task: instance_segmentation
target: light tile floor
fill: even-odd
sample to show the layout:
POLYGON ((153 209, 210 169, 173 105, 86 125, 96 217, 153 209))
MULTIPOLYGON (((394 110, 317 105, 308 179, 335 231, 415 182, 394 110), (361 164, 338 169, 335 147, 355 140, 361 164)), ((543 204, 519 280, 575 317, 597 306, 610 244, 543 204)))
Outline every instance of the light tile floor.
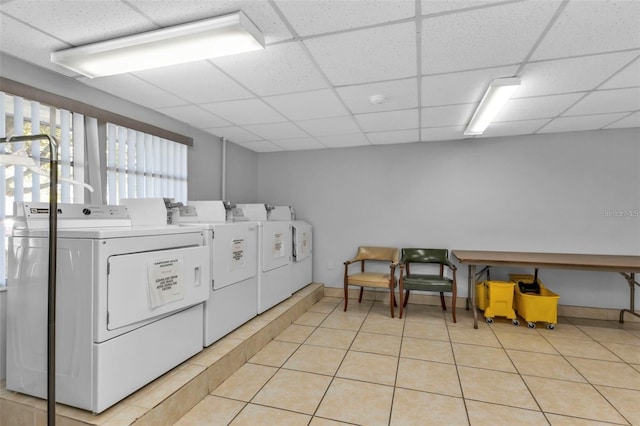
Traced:
POLYGON ((390 319, 388 303, 367 301, 360 304, 350 301, 349 311, 343 312, 343 299, 325 297, 265 347, 181 419, 176 425, 307 425, 314 426, 347 424, 370 425, 567 425, 640 424, 640 324, 560 318, 555 330, 547 330, 542 323, 535 329, 513 326, 510 321, 497 319, 492 326, 480 321, 478 330, 473 329, 471 312, 457 310, 458 323, 452 324, 450 314, 434 306, 410 305, 403 319, 390 319))

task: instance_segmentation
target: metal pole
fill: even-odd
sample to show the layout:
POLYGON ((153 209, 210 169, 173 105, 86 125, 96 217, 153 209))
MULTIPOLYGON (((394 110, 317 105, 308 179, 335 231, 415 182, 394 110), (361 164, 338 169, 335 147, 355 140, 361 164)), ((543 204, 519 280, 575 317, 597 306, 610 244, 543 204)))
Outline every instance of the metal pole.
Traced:
POLYGON ((5 138, 0 138, 0 143, 7 143, 25 141, 33 141, 45 139, 49 140, 50 154, 51 158, 50 163, 49 231, 48 306, 47 358, 47 422, 48 426, 55 426, 55 393, 56 363, 55 359, 56 345, 56 289, 57 235, 57 207, 58 157, 57 152, 58 142, 54 137, 44 134, 36 135, 12 136, 5 138))

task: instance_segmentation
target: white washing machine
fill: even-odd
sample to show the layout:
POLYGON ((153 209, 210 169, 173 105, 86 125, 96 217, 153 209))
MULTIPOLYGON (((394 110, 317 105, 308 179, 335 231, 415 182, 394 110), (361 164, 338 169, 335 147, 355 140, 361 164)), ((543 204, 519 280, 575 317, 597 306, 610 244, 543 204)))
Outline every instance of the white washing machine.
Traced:
POLYGON ((248 220, 258 222, 258 314, 262 313, 291 296, 292 292, 291 281, 291 213, 288 206, 268 206, 264 204, 238 204, 237 207, 242 209, 248 220))
MULTIPOLYGON (((203 302, 208 298, 209 264, 204 232, 197 228, 158 226, 133 227, 125 206, 59 204, 57 253, 56 402, 99 413, 202 350, 203 302)), ((7 376, 6 389, 42 398, 46 397, 47 365, 48 203, 20 203, 16 207, 18 218, 9 246, 7 376)))
POLYGON ((242 211, 231 204, 221 201, 188 201, 186 207, 180 210, 180 224, 188 226, 194 224, 205 227, 206 237, 209 253, 211 276, 211 282, 209 286, 209 297, 204 306, 204 346, 208 346, 257 315, 258 295, 258 224, 247 220, 241 215, 242 211))
POLYGON ((297 291, 306 286, 312 282, 312 225, 305 221, 299 220, 292 220, 292 293, 297 291))

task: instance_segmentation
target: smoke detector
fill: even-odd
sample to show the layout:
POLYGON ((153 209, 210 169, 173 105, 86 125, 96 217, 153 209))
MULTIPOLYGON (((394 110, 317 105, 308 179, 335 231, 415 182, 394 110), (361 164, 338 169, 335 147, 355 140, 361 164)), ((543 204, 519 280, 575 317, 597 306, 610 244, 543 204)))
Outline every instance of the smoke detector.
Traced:
POLYGON ((369 100, 372 105, 379 105, 385 103, 387 100, 386 96, 382 94, 375 94, 370 96, 369 100))

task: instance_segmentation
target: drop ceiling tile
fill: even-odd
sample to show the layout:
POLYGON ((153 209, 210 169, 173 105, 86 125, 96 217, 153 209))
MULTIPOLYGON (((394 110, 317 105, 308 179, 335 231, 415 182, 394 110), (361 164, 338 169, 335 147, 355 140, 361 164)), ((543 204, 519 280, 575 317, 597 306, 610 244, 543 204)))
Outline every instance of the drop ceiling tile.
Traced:
POLYGON ((452 11, 456 11, 461 9, 472 8, 499 3, 503 3, 500 1, 470 0, 421 0, 421 11, 422 15, 426 15, 452 11))
POLYGON ((253 95, 236 82, 224 74, 207 61, 198 61, 133 73, 145 81, 162 88, 175 95, 188 100, 192 103, 206 103, 237 99, 249 98, 253 95))
POLYGON ((194 105, 186 105, 184 106, 162 108, 158 108, 157 111, 176 119, 192 125, 197 128, 205 128, 226 126, 230 124, 226 121, 194 105))
POLYGON ((640 87, 623 89, 599 90, 591 93, 586 96, 568 110, 563 115, 567 116, 604 113, 623 112, 630 112, 640 110, 640 87))
POLYGON ((351 147, 368 145, 370 144, 368 140, 363 133, 357 133, 355 134, 340 135, 326 136, 316 138, 325 146, 329 148, 351 147))
POLYGON ((629 87, 636 87, 640 86, 640 58, 638 58, 627 66, 605 83, 598 89, 605 89, 629 87))
POLYGON ((464 126, 454 126, 452 127, 446 127, 424 128, 421 129, 421 141, 424 142, 438 141, 451 140, 463 139, 465 137, 463 133, 465 128, 464 126))
POLYGON ((493 79, 497 78, 514 76, 518 68, 517 66, 503 67, 438 75, 434 76, 422 76, 421 101, 423 107, 430 106, 440 106, 450 104, 475 103, 480 101, 489 85, 493 79))
POLYGON ((297 121, 296 124, 310 135, 314 137, 357 133, 361 131, 351 116, 342 116, 337 117, 309 120, 301 121, 297 121))
POLYGON ((207 128, 204 130, 221 138, 224 137, 231 141, 235 143, 248 142, 262 140, 262 138, 240 127, 236 126, 227 126, 223 127, 207 128))
POLYGON ((405 109, 414 108, 418 107, 417 84, 417 78, 411 78, 386 82, 366 84, 361 85, 341 87, 337 88, 337 92, 349 109, 353 114, 405 109), (386 101, 381 104, 372 104, 369 99, 374 93, 386 96, 386 101))
POLYGON ((293 94, 279 95, 263 98, 269 104, 276 110, 291 120, 301 120, 348 115, 347 111, 333 91, 324 88, 323 90, 297 93, 293 94))
POLYGON ((292 139, 275 139, 271 142, 286 150, 302 150, 319 149, 326 148, 319 142, 313 138, 294 138, 292 139))
POLYGON ((519 74, 521 85, 514 94, 514 98, 593 90, 630 61, 633 57, 637 56, 637 52, 623 52, 621 53, 607 54, 540 62, 526 64, 519 74))
POLYGON ((575 93, 571 94, 554 95, 528 98, 510 99, 496 116, 493 122, 514 121, 519 121, 543 118, 552 118, 561 113, 585 94, 583 93, 575 93))
POLYGON ((640 127, 640 111, 629 115, 605 127, 607 129, 623 128, 640 127))
POLYGON ((418 109, 410 109, 406 110, 381 112, 355 115, 355 118, 365 132, 374 132, 396 130, 410 129, 419 127, 418 122, 418 109))
POLYGON ((414 21, 400 24, 391 25, 309 39, 304 41, 312 55, 324 73, 334 85, 361 84, 375 81, 397 79, 416 76, 416 45, 415 26, 414 21))
POLYGON ((280 44, 267 46, 264 50, 244 53, 210 60, 217 66, 229 75, 233 75, 238 82, 259 96, 265 96, 327 88, 327 83, 302 47, 298 42, 289 42, 280 44))
POLYGON ((7 15, 0 13, 0 51, 21 59, 27 61, 70 77, 77 75, 77 73, 54 64, 50 60, 50 52, 67 48, 71 46, 32 28, 14 19, 7 15))
POLYGON ((246 142, 237 144, 239 145, 253 151, 258 152, 274 152, 283 151, 283 149, 269 141, 263 141, 246 142))
POLYGON ((285 118, 259 99, 252 99, 228 101, 208 104, 203 104, 202 107, 227 120, 232 123, 239 125, 268 123, 273 122, 282 122, 287 120, 285 118))
POLYGON ((544 59, 620 50, 640 48, 640 33, 638 27, 640 20, 640 1, 570 1, 565 8, 533 54, 532 59, 544 59))
POLYGON ((186 105, 186 101, 178 97, 144 81, 131 74, 122 74, 105 77, 92 79, 83 76, 77 80, 85 84, 110 94, 152 109, 186 105))
POLYGON ((308 136, 300 128, 289 122, 283 122, 279 123, 273 123, 249 125, 244 126, 245 129, 262 137, 269 140, 274 139, 300 138, 308 136))
POLYGON ((137 33, 153 30, 158 28, 154 23, 121 1, 117 0, 85 1, 63 1, 31 0, 29 1, 16 1, 3 4, 2 12, 28 24, 33 27, 75 46, 137 33))
POLYGON ((289 23, 300 36, 305 36, 351 29, 414 17, 415 13, 415 0, 358 0, 342 1, 320 0, 309 1, 289 0, 276 0, 276 4, 280 9, 289 23))
POLYGON ((238 0, 182 0, 178 1, 172 0, 132 0, 127 1, 162 26, 170 26, 192 21, 210 18, 242 10, 256 26, 260 29, 264 36, 266 44, 293 38, 291 33, 268 2, 251 0, 244 1, 238 0))
POLYGON ((560 117, 553 120, 543 128, 537 131, 537 133, 567 132, 578 131, 594 130, 602 128, 626 115, 623 113, 615 113, 613 114, 585 115, 581 116, 565 117, 560 117))
POLYGON ((423 108, 421 110, 421 127, 441 127, 465 125, 469 122, 478 104, 473 104, 451 105, 447 106, 423 108))
POLYGON ((420 138, 419 137, 419 129, 409 129, 407 130, 403 130, 379 132, 367 133, 366 135, 369 140, 372 144, 390 144, 405 143, 418 142, 420 138))
POLYGON ((527 55, 555 12, 560 2, 521 2, 483 9, 468 11, 461 13, 424 19, 422 25, 422 74, 426 74, 502 66, 521 62, 527 55))
POLYGON ((549 122, 551 119, 538 119, 536 120, 532 120, 518 121, 495 123, 490 124, 483 134, 476 137, 490 137, 511 136, 532 134, 549 122))

